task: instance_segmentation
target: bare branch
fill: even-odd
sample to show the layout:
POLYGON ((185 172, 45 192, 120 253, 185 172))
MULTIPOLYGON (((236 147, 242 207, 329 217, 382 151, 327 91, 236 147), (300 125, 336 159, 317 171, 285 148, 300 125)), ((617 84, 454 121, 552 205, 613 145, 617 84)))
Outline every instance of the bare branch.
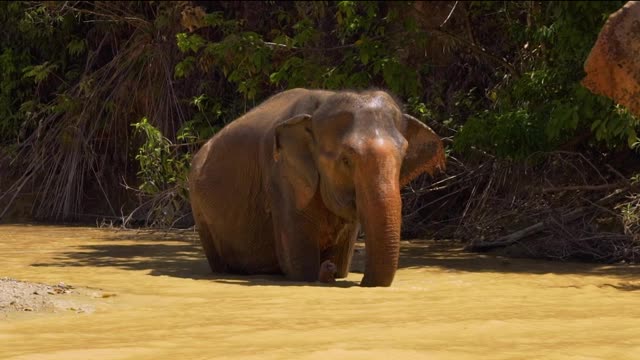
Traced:
MULTIPOLYGON (((477 54, 485 57, 494 62, 495 62, 504 67, 517 79, 520 75, 516 68, 505 60, 498 56, 489 52, 484 48, 466 39, 465 39, 441 29, 442 25, 438 28, 425 28, 425 31, 441 36, 460 43, 465 45, 468 49, 477 54)), ((422 10, 418 8, 413 9, 418 12, 424 16, 427 16, 422 10)))
POLYGON ((456 8, 458 4, 458 1, 456 1, 453 6, 450 12, 447 17, 439 27, 440 28, 441 28, 448 22, 456 8))
POLYGON ((555 187, 547 188, 543 189, 543 192, 550 192, 573 191, 599 191, 620 188, 622 184, 604 184, 600 185, 591 185, 575 186, 555 187))

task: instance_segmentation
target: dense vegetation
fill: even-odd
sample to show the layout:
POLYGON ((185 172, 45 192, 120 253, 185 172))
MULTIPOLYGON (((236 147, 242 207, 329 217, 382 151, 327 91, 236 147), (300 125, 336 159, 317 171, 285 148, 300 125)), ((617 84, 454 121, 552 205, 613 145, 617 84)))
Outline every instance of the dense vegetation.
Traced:
MULTIPOLYGON (((491 188, 502 196, 509 190, 495 188, 492 178, 503 169, 507 175, 527 168, 532 160, 537 167, 556 162, 540 155, 560 151, 580 155, 585 169, 616 156, 634 156, 639 120, 606 98, 594 95, 580 85, 583 63, 608 15, 622 6, 622 1, 539 2, 535 1, 415 2, 232 2, 80 2, 1 2, 0 17, 4 32, 0 37, 0 202, 0 214, 22 198, 30 205, 29 215, 46 220, 85 220, 99 218, 161 226, 190 225, 186 174, 192 153, 221 127, 274 93, 293 87, 337 89, 379 87, 388 89, 404 100, 407 110, 434 128, 446 141, 450 163, 448 176, 432 187, 421 178, 406 194, 407 232, 419 233, 428 217, 433 224, 447 222, 461 228, 473 210, 488 206, 475 189, 491 188), (471 185, 458 179, 483 179, 471 185)), ((638 222, 631 202, 627 202, 624 224, 627 234, 638 222)), ((621 174, 629 182, 633 173, 621 174)))

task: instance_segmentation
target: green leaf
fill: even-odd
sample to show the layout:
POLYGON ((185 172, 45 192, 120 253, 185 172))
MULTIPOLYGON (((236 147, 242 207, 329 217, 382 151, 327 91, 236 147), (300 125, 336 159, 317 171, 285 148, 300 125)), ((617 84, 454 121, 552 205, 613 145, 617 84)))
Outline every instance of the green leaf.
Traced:
POLYGON ((174 71, 175 75, 174 75, 176 79, 188 77, 190 73, 191 74, 195 67, 196 60, 193 56, 189 56, 180 62, 176 64, 174 71))
POLYGON ((363 64, 366 65, 368 64, 369 58, 369 54, 368 54, 365 52, 361 52, 360 58, 363 64))
POLYGON ((27 66, 23 68, 23 78, 33 78, 36 83, 39 83, 46 79, 50 74, 58 68, 58 64, 51 64, 50 65, 48 61, 40 65, 31 66, 27 66))
POLYGON ((206 41, 202 37, 196 34, 178 33, 176 36, 177 44, 181 52, 185 53, 189 51, 198 52, 204 45, 205 47, 206 41))
POLYGON ((71 40, 67 46, 68 51, 71 56, 78 56, 85 52, 86 48, 86 39, 82 38, 84 39, 77 39, 71 40))
POLYGON ((632 127, 628 132, 627 142, 629 147, 632 148, 634 147, 634 144, 638 142, 638 137, 636 132, 632 127))

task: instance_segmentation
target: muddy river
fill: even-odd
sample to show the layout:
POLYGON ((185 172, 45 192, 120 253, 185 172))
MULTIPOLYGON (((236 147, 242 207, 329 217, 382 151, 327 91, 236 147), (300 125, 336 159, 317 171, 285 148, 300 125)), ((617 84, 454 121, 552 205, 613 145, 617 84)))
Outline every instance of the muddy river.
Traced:
POLYGON ((640 271, 639 267, 547 262, 465 253, 459 244, 424 241, 404 241, 402 246, 401 265, 391 288, 358 288, 362 273, 355 273, 333 285, 290 283, 275 277, 212 276, 193 234, 168 234, 71 227, 0 225, 0 277, 54 285, 62 282, 83 293, 85 304, 46 312, 13 312, 0 318, 0 359, 402 359, 640 359, 640 271))

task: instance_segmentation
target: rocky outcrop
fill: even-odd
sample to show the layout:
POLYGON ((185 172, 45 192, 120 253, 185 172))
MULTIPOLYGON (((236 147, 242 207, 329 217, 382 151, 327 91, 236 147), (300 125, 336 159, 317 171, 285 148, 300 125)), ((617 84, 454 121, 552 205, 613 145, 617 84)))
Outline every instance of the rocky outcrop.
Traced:
POLYGON ((640 117, 640 1, 629 1, 619 10, 610 16, 601 31, 595 44, 584 65, 586 75, 581 84, 594 93, 605 96, 626 107, 636 115, 640 117))

